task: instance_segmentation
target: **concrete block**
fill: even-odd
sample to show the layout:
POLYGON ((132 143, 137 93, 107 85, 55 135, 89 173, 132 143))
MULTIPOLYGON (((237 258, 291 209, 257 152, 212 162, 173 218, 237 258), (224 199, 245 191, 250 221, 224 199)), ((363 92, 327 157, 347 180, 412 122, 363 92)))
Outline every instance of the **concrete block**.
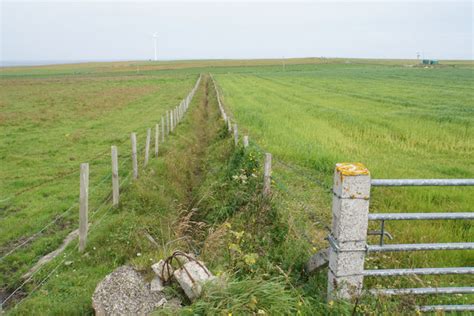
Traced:
POLYGON ((190 300, 194 300, 195 298, 199 297, 202 291, 202 285, 206 282, 214 280, 215 278, 205 266, 202 262, 200 262, 201 266, 196 262, 194 261, 189 261, 183 265, 183 267, 179 269, 174 272, 174 276, 190 300))
POLYGON ((341 242, 352 241, 365 241, 366 239, 368 223, 368 217, 369 201, 361 199, 341 199, 335 196, 333 198, 333 206, 332 233, 335 239, 341 242))
POLYGON ((164 260, 160 260, 159 262, 154 264, 151 266, 153 270, 158 277, 162 278, 163 281, 166 282, 170 279, 173 274, 174 270, 172 266, 170 265, 164 266, 166 265, 164 260))
POLYGON ((329 249, 327 248, 322 250, 321 250, 312 256, 309 260, 306 265, 306 272, 309 273, 313 271, 324 267, 327 266, 328 262, 328 255, 329 249))
POLYGON ((370 195, 370 184, 371 178, 368 169, 360 163, 341 163, 336 165, 334 176, 333 189, 333 193, 340 198, 349 199, 369 199, 370 195))
POLYGON ((151 293, 152 292, 159 292, 163 291, 164 288, 162 279, 158 276, 154 276, 156 277, 151 281, 150 286, 151 293))

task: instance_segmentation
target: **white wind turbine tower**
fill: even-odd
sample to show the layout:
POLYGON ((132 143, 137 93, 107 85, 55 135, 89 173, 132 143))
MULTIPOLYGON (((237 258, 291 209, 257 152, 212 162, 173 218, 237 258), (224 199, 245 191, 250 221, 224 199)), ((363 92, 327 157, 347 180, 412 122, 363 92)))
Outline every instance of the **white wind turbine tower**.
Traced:
POLYGON ((158 35, 159 34, 155 33, 151 36, 153 36, 154 44, 154 61, 157 61, 157 43, 158 35))

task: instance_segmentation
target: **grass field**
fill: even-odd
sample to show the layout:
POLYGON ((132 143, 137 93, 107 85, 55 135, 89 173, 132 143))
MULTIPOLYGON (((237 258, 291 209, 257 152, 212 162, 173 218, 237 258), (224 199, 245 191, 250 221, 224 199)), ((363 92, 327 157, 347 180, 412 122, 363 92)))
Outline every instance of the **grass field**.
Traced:
MULTIPOLYGON (((331 180, 335 163, 345 161, 365 163, 374 178, 474 178, 474 82, 472 62, 443 62, 436 68, 413 67, 414 61, 315 59, 289 60, 146 62, 128 62, 3 68, 0 80, 0 130, 3 136, 0 145, 0 255, 10 254, 0 262, 1 300, 22 282, 20 277, 43 255, 57 248, 68 233, 77 227, 77 202, 79 187, 79 163, 89 161, 91 172, 91 221, 104 218, 99 230, 92 227, 88 252, 84 255, 77 254, 74 243, 67 249, 69 266, 61 265, 62 257, 55 260, 15 297, 16 301, 31 293, 12 313, 21 315, 33 310, 49 314, 91 314, 90 298, 97 282, 116 267, 128 263, 150 275, 149 264, 172 250, 168 243, 184 236, 190 236, 213 272, 229 276, 231 286, 223 292, 215 289, 185 310, 183 314, 214 313, 225 303, 225 312, 246 313, 262 309, 271 313, 280 308, 290 314, 333 314, 350 313, 352 307, 339 309, 325 303, 326 271, 306 277, 300 270, 312 253, 327 246, 325 229, 331 222, 331 180), (247 155, 231 151, 231 140, 223 137, 210 81, 200 87, 189 117, 164 146, 162 159, 153 160, 141 179, 126 189, 121 206, 109 212, 102 202, 110 191, 110 144, 119 146, 120 173, 123 179, 131 170, 129 132, 137 131, 139 147, 143 148, 146 127, 154 127, 166 110, 177 105, 191 89, 199 73, 213 73, 227 109, 239 124, 240 133, 250 135, 252 151, 247 155), (271 211, 259 204, 260 182, 236 183, 232 176, 259 165, 262 150, 274 154, 274 194, 271 211), (240 256, 221 249, 230 240, 240 248, 240 256), (155 250, 143 233, 150 233, 162 247, 155 250), (190 229, 196 223, 205 223, 202 232, 190 229), (58 262, 59 266, 53 277, 43 280, 58 262), (54 223, 40 234, 34 235, 54 219, 54 223), (259 304, 243 302, 258 297, 259 304), (34 238, 9 255, 30 237, 34 238), (190 218, 183 214, 183 208, 190 212, 190 218), (262 210, 270 214, 262 219, 262 210)), ((379 188, 372 191, 371 212, 470 212, 474 203, 473 188, 379 188)), ((395 238, 393 243, 469 241, 474 234, 472 224, 458 222, 386 223, 386 228, 395 238)), ((473 252, 439 252, 370 256, 366 267, 399 267, 470 266, 474 260, 473 252)), ((398 279, 382 284, 398 286, 467 285, 474 283, 472 277, 426 277, 398 279)), ((472 296, 451 296, 423 302, 468 302, 472 296)), ((360 313, 377 310, 368 303, 360 313)), ((368 280, 367 286, 377 286, 377 280, 368 280)), ((176 243, 175 247, 190 247, 185 243, 176 243)))
MULTIPOLYGON (((139 147, 143 149, 146 128, 154 126, 165 112, 180 102, 191 89, 196 79, 196 75, 143 75, 132 72, 125 75, 96 76, 97 73, 61 78, 48 75, 38 77, 26 75, 11 78, 7 69, 1 79, 0 102, 1 113, 0 172, 1 181, 0 198, 1 219, 0 248, 3 256, 22 244, 53 220, 58 219, 39 235, 0 262, 2 289, 18 282, 21 275, 42 255, 57 248, 65 236, 78 225, 77 209, 78 171, 80 162, 90 162, 90 210, 96 210, 110 191, 110 145, 115 144, 119 149, 120 175, 125 176, 131 168, 130 155, 130 132, 137 131, 139 147)), ((30 69, 26 68, 24 72, 29 73, 30 69)))
MULTIPOLYGON (((220 74, 215 77, 223 92, 223 98, 239 125, 256 143, 284 163, 298 167, 296 172, 277 162, 274 177, 283 193, 307 203, 321 218, 325 226, 330 224, 330 193, 317 187, 317 183, 309 180, 307 176, 322 180, 322 187, 330 187, 335 162, 362 162, 370 169, 373 178, 474 178, 474 80, 472 68, 430 68, 406 67, 402 65, 322 64, 268 71, 264 69, 250 74, 220 74), (285 192, 285 186, 294 186, 294 192, 285 192), (308 197, 311 193, 322 197, 308 197)), ((371 212, 470 212, 474 203, 473 189, 468 187, 451 188, 379 188, 372 191, 371 212)), ((469 222, 431 222, 386 223, 386 229, 395 236, 393 243, 456 242, 472 240, 474 229, 469 222)), ((369 258, 368 266, 382 268, 398 267, 469 266, 474 260, 473 252, 449 251, 386 255, 369 258)), ((425 279, 445 286, 456 280, 465 285, 472 284, 473 278, 438 277, 425 279)), ((313 225, 300 223, 307 231, 313 225)), ((411 281, 419 286, 424 280, 411 281)), ((316 242, 320 245, 325 242, 320 239, 316 242)))

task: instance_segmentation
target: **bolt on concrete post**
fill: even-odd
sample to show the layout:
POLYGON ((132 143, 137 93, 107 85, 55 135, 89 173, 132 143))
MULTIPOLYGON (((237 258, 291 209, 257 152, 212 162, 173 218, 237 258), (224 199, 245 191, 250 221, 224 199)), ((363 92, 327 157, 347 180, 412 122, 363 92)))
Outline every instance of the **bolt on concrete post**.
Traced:
POLYGON ((249 139, 248 135, 245 135, 243 138, 243 144, 244 148, 247 148, 249 145, 249 139))
POLYGON ((361 294, 362 289, 368 220, 369 203, 371 183, 370 174, 367 168, 359 163, 342 163, 336 164, 333 187, 332 226, 330 237, 332 241, 329 251, 328 288, 328 301, 336 299, 350 299, 361 294))

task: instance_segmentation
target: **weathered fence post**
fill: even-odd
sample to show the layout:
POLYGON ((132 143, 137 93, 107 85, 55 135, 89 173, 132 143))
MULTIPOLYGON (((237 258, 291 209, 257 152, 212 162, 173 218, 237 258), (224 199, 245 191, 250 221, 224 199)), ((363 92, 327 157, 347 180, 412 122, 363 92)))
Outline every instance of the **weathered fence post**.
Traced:
POLYGON ((232 131, 231 119, 229 117, 227 121, 228 125, 228 132, 231 133, 232 131))
POLYGON ((366 167, 358 163, 342 163, 336 165, 333 183, 332 228, 328 238, 330 243, 329 252, 328 287, 328 300, 338 299, 349 299, 360 294, 363 283, 364 263, 366 247, 370 190, 371 185, 370 174, 366 167))
POLYGON ((145 147, 145 152, 144 167, 146 167, 148 163, 149 159, 150 144, 151 140, 151 129, 149 128, 148 127, 147 132, 145 147))
POLYGON ((170 111, 170 132, 173 132, 174 128, 174 124, 173 111, 170 111))
POLYGON ((243 144, 244 148, 247 148, 249 145, 249 139, 248 135, 245 135, 243 138, 243 144))
POLYGON ((88 225, 88 197, 89 175, 89 163, 82 163, 80 167, 80 198, 79 221, 79 252, 83 252, 86 246, 88 225))
POLYGON ((117 147, 115 146, 111 146, 112 170, 112 197, 113 197, 112 201, 113 206, 117 206, 119 202, 119 185, 118 164, 118 154, 117 147))
POLYGON ((162 143, 164 142, 165 138, 165 129, 164 118, 162 115, 161 120, 161 133, 162 143))
POLYGON ((237 124, 234 124, 234 143, 236 147, 238 144, 238 128, 237 124))
POLYGON ((266 197, 270 195, 271 191, 271 175, 272 155, 269 153, 265 153, 264 172, 264 176, 263 195, 266 197))
POLYGON ((155 157, 158 157, 159 147, 159 124, 156 124, 155 127, 155 157))
POLYGON ((137 152, 137 144, 136 133, 132 133, 131 135, 132 153, 132 159, 133 175, 133 179, 137 179, 138 177, 138 171, 137 152))

